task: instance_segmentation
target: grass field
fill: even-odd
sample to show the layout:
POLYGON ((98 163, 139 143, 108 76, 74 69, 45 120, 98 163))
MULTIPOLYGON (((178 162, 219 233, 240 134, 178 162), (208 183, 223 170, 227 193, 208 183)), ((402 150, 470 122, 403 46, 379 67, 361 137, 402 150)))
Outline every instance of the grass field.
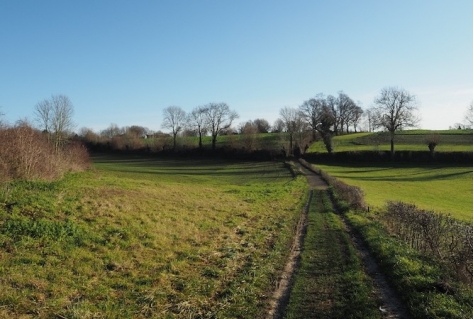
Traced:
POLYGON ((282 163, 264 162, 175 161, 127 156, 123 157, 95 157, 93 171, 70 175, 58 182, 18 182, 2 186, 0 194, 5 205, 0 211, 0 318, 191 318, 256 318, 262 316, 280 267, 284 262, 307 187, 304 177, 294 178, 282 163))
POLYGON ((364 192, 366 203, 373 208, 383 206, 387 200, 397 200, 414 204, 423 209, 452 214, 454 217, 469 221, 473 221, 473 168, 469 166, 414 166, 399 164, 358 164, 328 165, 317 164, 316 166, 332 176, 342 180, 348 184, 361 187, 364 192))
MULTIPOLYGON (((442 130, 438 131, 422 130, 409 130, 405 131, 397 132, 395 139, 395 151, 399 150, 414 151, 429 151, 427 144, 425 141, 428 136, 435 134, 439 137, 439 142, 435 150, 439 152, 473 151, 473 130, 442 130)), ((390 141, 388 132, 370 133, 364 132, 338 136, 333 137, 333 146, 334 152, 351 151, 390 151, 390 141)), ((326 149, 322 141, 318 141, 310 146, 308 152, 320 152, 325 153, 326 149)))

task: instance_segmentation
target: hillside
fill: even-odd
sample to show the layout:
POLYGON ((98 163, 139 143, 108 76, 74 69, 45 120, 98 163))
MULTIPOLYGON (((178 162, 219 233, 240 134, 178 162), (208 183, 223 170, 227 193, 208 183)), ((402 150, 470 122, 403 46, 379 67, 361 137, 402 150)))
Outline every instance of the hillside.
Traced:
MULTIPOLYGON (((395 151, 429 151, 426 141, 427 138, 434 134, 439 137, 439 144, 435 147, 437 152, 473 152, 473 130, 409 130, 397 132, 395 139, 395 151)), ((355 151, 386 151, 390 150, 390 140, 388 132, 381 132, 369 133, 365 132, 363 133, 356 133, 338 136, 333 137, 333 146, 334 152, 355 151)), ((317 141, 310 146, 308 152, 313 153, 327 153, 322 141, 317 141)))

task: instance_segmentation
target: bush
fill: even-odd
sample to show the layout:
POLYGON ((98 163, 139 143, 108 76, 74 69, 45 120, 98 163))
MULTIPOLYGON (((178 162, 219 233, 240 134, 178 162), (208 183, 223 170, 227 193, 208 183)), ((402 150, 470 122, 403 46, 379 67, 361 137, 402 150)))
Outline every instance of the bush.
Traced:
POLYGON ((324 171, 315 169, 312 165, 301 159, 300 160, 301 164, 315 173, 320 175, 334 190, 333 195, 338 197, 339 200, 341 200, 347 204, 349 208, 358 210, 367 208, 364 199, 364 195, 362 189, 356 186, 352 186, 345 183, 331 176, 324 171))
POLYGON ((59 151, 55 151, 52 145, 48 140, 48 133, 43 133, 34 129, 27 122, 19 122, 16 126, 0 128, 0 181, 5 181, 14 179, 27 180, 36 180, 38 179, 51 180, 61 177, 66 171, 79 171, 87 168, 89 164, 89 157, 86 150, 79 143, 74 143, 67 145, 59 151))
POLYGON ((472 283, 473 259, 473 230, 471 225, 453 218, 448 215, 422 210, 413 205, 400 202, 388 202, 387 207, 387 212, 381 215, 381 221, 386 225, 388 230, 413 248, 438 260, 446 270, 445 274, 467 283, 472 283))

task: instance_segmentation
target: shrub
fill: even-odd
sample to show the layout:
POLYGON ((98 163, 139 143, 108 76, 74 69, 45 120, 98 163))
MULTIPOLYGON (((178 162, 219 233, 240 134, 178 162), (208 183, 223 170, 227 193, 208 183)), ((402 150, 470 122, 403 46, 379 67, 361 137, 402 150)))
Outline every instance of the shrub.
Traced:
POLYGON ((381 215, 381 219, 387 227, 390 232, 408 244, 413 248, 435 258, 440 261, 442 265, 446 270, 446 274, 468 283, 472 282, 473 260, 473 230, 471 225, 453 218, 448 215, 422 210, 413 205, 400 202, 388 202, 387 207, 387 212, 381 215))
POLYGON ((42 179, 51 180, 61 177, 66 171, 74 171, 86 169, 89 162, 89 158, 87 153, 81 145, 74 143, 67 145, 59 151, 55 151, 52 144, 48 141, 48 133, 43 133, 34 129, 27 122, 20 122, 12 127, 7 127, 0 129, 0 180, 4 181, 13 179, 30 180, 42 179))
POLYGON ((365 209, 366 205, 364 199, 364 195, 362 189, 356 186, 352 186, 345 183, 331 176, 325 172, 321 170, 316 170, 313 166, 300 158, 300 163, 312 171, 320 175, 333 189, 335 194, 334 195, 347 204, 350 208, 358 210, 359 209, 365 209))

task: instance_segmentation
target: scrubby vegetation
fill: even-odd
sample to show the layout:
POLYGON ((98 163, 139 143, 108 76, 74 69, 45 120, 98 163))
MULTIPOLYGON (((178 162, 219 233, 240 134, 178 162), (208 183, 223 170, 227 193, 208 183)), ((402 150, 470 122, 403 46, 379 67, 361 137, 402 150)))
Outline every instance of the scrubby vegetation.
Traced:
POLYGON ((0 181, 19 180, 53 180, 61 177, 67 172, 85 170, 90 164, 88 152, 79 142, 70 141, 58 148, 56 141, 51 140, 49 134, 41 132, 33 128, 27 122, 19 122, 15 125, 10 127, 0 127, 0 181))

